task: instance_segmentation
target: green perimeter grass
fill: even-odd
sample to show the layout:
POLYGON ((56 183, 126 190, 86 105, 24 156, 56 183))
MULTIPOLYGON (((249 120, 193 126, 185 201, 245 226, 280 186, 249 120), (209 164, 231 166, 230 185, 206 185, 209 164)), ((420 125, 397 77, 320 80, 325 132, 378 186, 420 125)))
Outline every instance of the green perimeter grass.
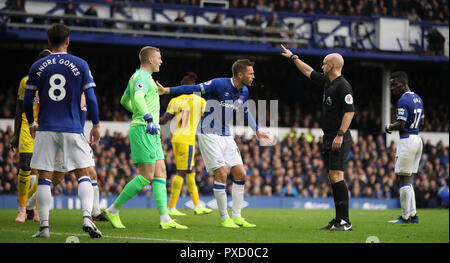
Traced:
POLYGON ((334 217, 334 210, 264 209, 243 209, 243 216, 250 222, 256 224, 256 228, 227 229, 220 226, 220 219, 217 210, 208 215, 194 215, 191 209, 178 209, 189 214, 186 216, 172 217, 180 223, 190 227, 186 230, 160 230, 159 225, 159 217, 156 209, 121 209, 120 216, 127 229, 113 229, 109 222, 96 222, 97 227, 102 231, 104 237, 100 239, 91 239, 81 228, 81 210, 52 210, 50 216, 50 225, 51 239, 36 239, 30 237, 38 230, 39 224, 31 221, 22 224, 14 222, 17 210, 11 209, 2 209, 0 213, 0 243, 42 243, 46 242, 61 243, 65 242, 67 237, 76 235, 81 243, 93 242, 98 243, 117 243, 148 242, 165 243, 200 242, 251 243, 365 243, 368 236, 376 236, 381 243, 449 243, 449 209, 428 210, 423 208, 417 212, 421 223, 408 225, 388 224, 388 220, 394 219, 402 212, 398 210, 351 210, 350 214, 354 231, 338 232, 317 229, 327 224, 330 219, 334 217))

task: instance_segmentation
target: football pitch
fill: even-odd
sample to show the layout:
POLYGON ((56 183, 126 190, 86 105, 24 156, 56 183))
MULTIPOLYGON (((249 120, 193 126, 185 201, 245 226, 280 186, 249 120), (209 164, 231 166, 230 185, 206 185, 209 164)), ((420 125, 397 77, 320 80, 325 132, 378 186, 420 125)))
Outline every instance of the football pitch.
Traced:
POLYGON ((103 239, 91 239, 81 228, 81 210, 52 210, 50 216, 50 229, 51 237, 47 239, 37 239, 30 237, 38 230, 39 224, 31 221, 20 224, 14 222, 17 210, 13 209, 2 209, 0 213, 0 243, 64 243, 70 237, 76 236, 80 243, 180 243, 260 243, 364 243, 368 240, 377 240, 381 243, 449 243, 449 209, 418 209, 419 224, 402 225, 386 223, 389 220, 394 219, 402 212, 398 210, 349 210, 353 226, 353 231, 341 232, 335 232, 317 229, 326 225, 330 219, 334 217, 334 210, 264 209, 244 209, 243 216, 250 222, 256 224, 256 228, 227 229, 220 226, 220 221, 217 209, 210 215, 194 215, 191 209, 178 209, 187 213, 187 216, 172 217, 180 223, 189 226, 188 230, 163 230, 159 228, 159 217, 156 209, 121 209, 120 216, 127 229, 113 229, 109 222, 95 222, 103 234, 103 239))

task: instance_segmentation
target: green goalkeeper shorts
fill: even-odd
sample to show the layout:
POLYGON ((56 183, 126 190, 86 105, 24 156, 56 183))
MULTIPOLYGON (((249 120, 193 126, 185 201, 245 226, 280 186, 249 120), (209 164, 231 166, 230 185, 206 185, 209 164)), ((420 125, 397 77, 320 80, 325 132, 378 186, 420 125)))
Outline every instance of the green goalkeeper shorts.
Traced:
POLYGON ((133 164, 155 164, 157 160, 165 160, 164 155, 161 143, 160 135, 150 135, 145 132, 146 126, 142 125, 136 126, 131 126, 129 132, 129 137, 132 159, 133 164))

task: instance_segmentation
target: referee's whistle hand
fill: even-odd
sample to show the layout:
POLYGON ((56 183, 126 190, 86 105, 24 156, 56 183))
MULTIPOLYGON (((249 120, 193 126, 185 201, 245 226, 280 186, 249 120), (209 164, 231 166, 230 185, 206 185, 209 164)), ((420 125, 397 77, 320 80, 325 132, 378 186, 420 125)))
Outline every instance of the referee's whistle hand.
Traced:
POLYGON ((336 136, 334 140, 333 141, 332 146, 332 150, 335 151, 340 150, 343 140, 343 136, 336 136))

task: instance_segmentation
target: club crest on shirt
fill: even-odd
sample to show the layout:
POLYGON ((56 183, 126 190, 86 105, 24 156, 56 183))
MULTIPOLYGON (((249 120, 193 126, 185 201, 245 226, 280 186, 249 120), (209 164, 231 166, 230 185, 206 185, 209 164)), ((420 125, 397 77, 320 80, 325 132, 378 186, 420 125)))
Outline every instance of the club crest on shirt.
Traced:
POLYGON ((331 97, 327 97, 326 102, 328 106, 331 106, 332 105, 332 101, 331 97))
POLYGON ((345 102, 348 104, 353 104, 353 98, 351 94, 347 94, 345 97, 345 102))
POLYGON ((136 85, 136 87, 138 90, 142 90, 143 88, 144 87, 142 83, 140 83, 136 85))

